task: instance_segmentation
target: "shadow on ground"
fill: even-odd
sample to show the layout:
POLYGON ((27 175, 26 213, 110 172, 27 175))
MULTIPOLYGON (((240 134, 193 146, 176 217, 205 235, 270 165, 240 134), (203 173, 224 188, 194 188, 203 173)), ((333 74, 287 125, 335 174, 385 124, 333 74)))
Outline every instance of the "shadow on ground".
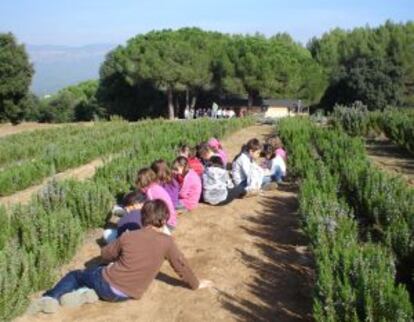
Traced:
POLYGON ((414 156, 404 149, 399 147, 395 144, 389 140, 366 140, 366 146, 368 154, 374 157, 383 158, 384 160, 388 160, 391 164, 398 165, 399 168, 401 168, 401 172, 409 174, 414 174, 414 156))
MULTIPOLYGON (((238 321, 311 321, 312 300, 313 268, 312 258, 307 248, 307 240, 299 228, 298 218, 296 213, 298 206, 297 199, 294 194, 279 193, 275 196, 262 197, 259 202, 263 209, 254 215, 245 218, 242 227, 252 238, 256 251, 250 254, 238 249, 242 262, 255 271, 255 279, 245 282, 247 292, 254 295, 255 301, 246 300, 247 296, 243 296, 243 292, 233 295, 221 292, 220 297, 222 305, 234 315, 238 321)), ((286 191, 291 191, 292 187, 286 186, 282 188, 286 191)))

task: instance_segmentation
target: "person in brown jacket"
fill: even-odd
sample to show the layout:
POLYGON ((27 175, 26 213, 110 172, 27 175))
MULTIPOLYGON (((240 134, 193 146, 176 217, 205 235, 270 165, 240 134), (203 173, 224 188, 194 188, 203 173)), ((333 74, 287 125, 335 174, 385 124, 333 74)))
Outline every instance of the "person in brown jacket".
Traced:
POLYGON ((101 255, 104 261, 109 262, 108 266, 101 266, 89 269, 71 271, 65 276, 51 289, 45 292, 42 297, 33 303, 29 309, 29 313, 43 312, 48 314, 58 311, 59 303, 64 306, 76 306, 86 303, 92 303, 97 301, 98 297, 103 300, 114 302, 141 298, 143 294, 157 275, 164 260, 167 259, 174 270, 193 290, 212 286, 212 282, 205 280, 199 281, 191 269, 187 261, 178 248, 172 237, 163 233, 162 228, 167 221, 169 214, 167 206, 162 200, 156 199, 145 203, 142 209, 142 221, 143 229, 125 232, 121 237, 112 242, 101 250, 101 255))

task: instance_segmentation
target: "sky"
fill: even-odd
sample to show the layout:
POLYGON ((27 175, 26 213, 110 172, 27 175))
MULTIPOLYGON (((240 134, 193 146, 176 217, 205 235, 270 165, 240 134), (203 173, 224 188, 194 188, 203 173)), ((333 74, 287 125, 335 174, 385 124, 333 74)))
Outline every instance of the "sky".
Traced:
POLYGON ((252 33, 259 32, 268 36, 281 32, 287 32, 296 40, 305 44, 312 36, 319 36, 335 27, 347 29, 364 25, 377 26, 390 19, 396 22, 404 22, 414 19, 414 0, 330 0, 292 0, 288 1, 274 0, 158 0, 0 0, 0 32, 11 32, 16 35, 19 41, 27 44, 79 46, 102 43, 109 44, 121 44, 131 37, 154 29, 177 28, 188 26, 196 26, 208 30, 214 30, 229 33, 252 33))

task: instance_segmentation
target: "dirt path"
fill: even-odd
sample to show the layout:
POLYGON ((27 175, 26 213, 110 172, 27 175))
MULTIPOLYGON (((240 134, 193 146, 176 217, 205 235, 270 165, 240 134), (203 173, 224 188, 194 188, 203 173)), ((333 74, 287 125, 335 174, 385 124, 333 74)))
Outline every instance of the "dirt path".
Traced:
MULTIPOLYGON (((35 185, 20 191, 9 196, 0 197, 0 204, 1 204, 8 208, 15 204, 19 203, 23 204, 29 202, 33 195, 42 189, 49 181, 53 180, 62 180, 71 178, 78 180, 84 180, 91 177, 95 174, 96 168, 104 164, 104 158, 100 158, 94 160, 89 163, 79 167, 67 170, 63 172, 57 174, 51 177, 44 179, 41 184, 35 185)), ((105 156, 105 160, 109 159, 105 156)))
MULTIPOLYGON (((215 207, 203 205, 191 213, 181 216, 175 238, 198 276, 213 280, 217 288, 192 291, 183 286, 167 263, 163 265, 159 275, 141 300, 114 304, 102 302, 75 309, 61 309, 57 314, 51 315, 24 316, 17 319, 18 322, 55 321, 225 321, 294 321, 311 320, 310 315, 312 303, 311 292, 313 273, 311 257, 307 250, 305 238, 298 228, 296 193, 286 187, 283 191, 268 192, 260 197, 238 200, 224 207, 215 207)), ((99 250, 96 240, 101 236, 102 230, 96 230, 90 233, 74 260, 62 270, 62 274, 69 269, 80 268, 96 263, 99 250)), ((223 143, 232 158, 238 152, 243 142, 254 137, 261 139, 272 132, 272 128, 268 126, 252 126, 230 136, 223 143)))
MULTIPOLYGON (((57 180, 62 180, 70 178, 78 180, 84 180, 90 178, 95 174, 96 168, 104 164, 104 160, 108 159, 108 157, 98 158, 86 164, 76 168, 68 169, 53 176, 44 179, 40 184, 31 186, 23 190, 17 192, 9 196, 0 197, 0 204, 8 208, 15 204, 21 203, 23 204, 28 202, 33 197, 31 196, 39 191, 50 181, 54 179, 57 180)), ((0 125, 0 138, 5 136, 27 131, 32 131, 42 129, 48 129, 70 124, 74 124, 75 123, 52 124, 45 124, 32 122, 28 122, 14 126, 10 124, 4 124, 0 125)), ((76 125, 88 126, 92 126, 94 122, 80 122, 76 125)))
POLYGON ((385 138, 378 138, 378 139, 366 141, 366 147, 369 158, 380 168, 385 170, 391 173, 401 175, 410 185, 414 185, 414 156, 409 154, 408 152, 394 144, 389 139, 385 138))

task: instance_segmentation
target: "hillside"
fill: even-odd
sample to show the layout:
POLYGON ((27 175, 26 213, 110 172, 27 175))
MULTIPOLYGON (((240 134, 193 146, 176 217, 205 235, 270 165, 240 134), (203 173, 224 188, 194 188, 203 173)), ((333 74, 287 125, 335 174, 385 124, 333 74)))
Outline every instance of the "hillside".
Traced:
POLYGON ((35 74, 33 79, 31 88, 34 93, 38 95, 42 95, 51 94, 62 88, 85 80, 98 78, 99 74, 99 68, 105 57, 108 52, 116 46, 110 44, 98 44, 79 47, 56 46, 48 45, 25 45, 35 69, 35 74))

